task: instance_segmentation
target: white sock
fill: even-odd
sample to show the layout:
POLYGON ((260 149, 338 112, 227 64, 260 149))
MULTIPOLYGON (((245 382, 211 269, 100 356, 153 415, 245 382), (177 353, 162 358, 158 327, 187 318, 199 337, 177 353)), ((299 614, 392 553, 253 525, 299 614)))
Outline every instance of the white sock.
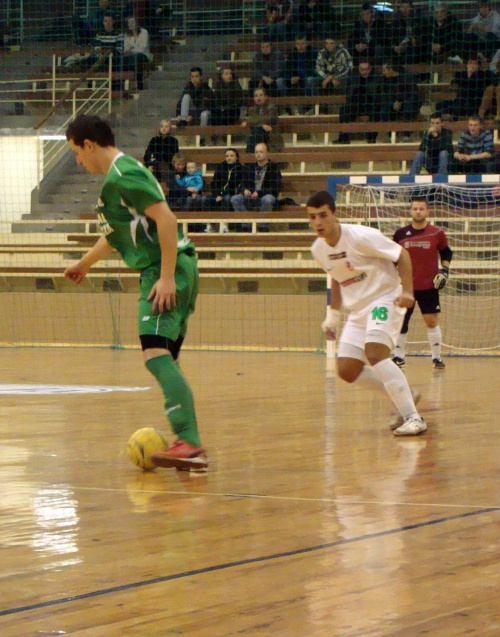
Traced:
POLYGON ((416 409, 408 382, 405 375, 402 370, 392 363, 389 357, 374 365, 372 369, 377 378, 383 383, 386 392, 389 396, 398 411, 403 418, 414 417, 420 417, 416 409))
POLYGON ((405 350, 407 339, 407 333, 403 334, 402 332, 398 337, 396 346, 393 352, 393 356, 403 359, 405 358, 405 350))
POLYGON ((432 359, 441 358, 441 347, 442 335, 441 330, 439 325, 434 328, 429 328, 427 331, 428 338, 431 350, 432 355, 432 359))
POLYGON ((386 391, 383 383, 375 374, 372 367, 365 364, 360 374, 353 384, 360 387, 376 392, 381 393, 387 396, 387 392, 386 391))

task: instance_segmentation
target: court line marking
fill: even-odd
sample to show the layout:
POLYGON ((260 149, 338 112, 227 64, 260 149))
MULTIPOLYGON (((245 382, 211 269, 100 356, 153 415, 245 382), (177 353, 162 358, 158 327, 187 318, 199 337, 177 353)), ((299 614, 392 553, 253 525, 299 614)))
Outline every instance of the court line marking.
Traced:
POLYGON ((287 557, 293 557, 362 541, 375 539, 417 529, 492 512, 500 512, 500 507, 491 507, 491 508, 462 513, 446 517, 396 528, 346 539, 339 540, 308 547, 252 558, 205 567, 131 583, 97 590, 86 593, 4 610, 0 610, 0 617, 30 611, 101 596, 114 593, 136 589, 145 586, 153 585, 224 570, 246 565, 262 563, 287 557))
POLYGON ((71 486, 72 491, 95 491, 117 493, 127 493, 132 491, 143 494, 150 494, 175 495, 197 497, 203 496, 229 498, 263 499, 289 501, 306 502, 341 504, 370 504, 384 506, 400 506, 433 507, 468 509, 472 508, 477 509, 500 509, 497 505, 438 503, 421 503, 371 500, 355 500, 339 498, 311 498, 291 496, 283 496, 259 494, 233 493, 204 492, 160 490, 152 489, 119 489, 96 487, 77 487, 71 486))

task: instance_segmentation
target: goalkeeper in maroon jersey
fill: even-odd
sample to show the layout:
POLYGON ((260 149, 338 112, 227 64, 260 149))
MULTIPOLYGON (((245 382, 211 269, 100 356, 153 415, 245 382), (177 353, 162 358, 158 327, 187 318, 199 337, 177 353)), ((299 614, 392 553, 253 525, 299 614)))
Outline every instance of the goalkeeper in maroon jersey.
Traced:
MULTIPOLYGON (((449 268, 453 253, 449 246, 444 230, 438 226, 432 225, 426 221, 430 211, 425 197, 415 197, 412 202, 411 209, 412 224, 396 230, 393 239, 408 251, 412 261, 414 295, 422 314, 427 331, 434 369, 443 369, 445 365, 441 357, 442 334, 438 321, 438 315, 441 311, 439 296, 439 291, 445 287, 449 274, 449 268)), ((405 365, 405 349, 409 323, 415 306, 407 310, 400 335, 393 353, 393 361, 402 369, 405 365)))

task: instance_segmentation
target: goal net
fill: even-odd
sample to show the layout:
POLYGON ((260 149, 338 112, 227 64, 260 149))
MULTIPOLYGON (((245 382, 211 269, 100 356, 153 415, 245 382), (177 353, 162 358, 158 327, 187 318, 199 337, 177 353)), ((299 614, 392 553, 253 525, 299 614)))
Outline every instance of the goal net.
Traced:
MULTIPOLYGON (((448 354, 491 355, 500 353, 500 250, 499 246, 500 230, 500 186, 484 184, 458 185, 448 183, 372 184, 360 185, 350 184, 338 189, 337 197, 340 220, 347 223, 361 223, 378 229, 385 235, 391 238, 397 229, 412 222, 409 213, 412 197, 426 196, 431 210, 429 222, 445 229, 453 255, 448 283, 440 293, 441 307, 440 324, 443 332, 444 352, 448 354)), ((418 308, 410 323, 407 352, 416 354, 429 352, 429 348, 425 326, 418 308)))

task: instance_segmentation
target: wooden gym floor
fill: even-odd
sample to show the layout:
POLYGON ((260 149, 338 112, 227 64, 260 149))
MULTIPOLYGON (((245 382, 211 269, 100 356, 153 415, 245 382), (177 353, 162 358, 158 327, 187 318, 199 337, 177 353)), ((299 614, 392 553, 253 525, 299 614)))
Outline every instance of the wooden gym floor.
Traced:
POLYGON ((447 358, 445 371, 432 371, 429 358, 409 358, 406 371, 411 384, 422 391, 421 411, 429 423, 428 434, 412 439, 395 439, 388 427, 388 403, 334 379, 322 354, 184 352, 181 362, 196 394, 201 432, 212 464, 206 477, 194 477, 168 469, 143 474, 128 461, 123 451, 130 433, 143 426, 165 427, 160 392, 143 366, 139 350, 39 349, 2 349, 0 368, 0 543, 1 547, 0 636, 7 637, 74 635, 83 637, 256 636, 311 637, 500 635, 500 544, 497 539, 500 520, 498 397, 498 358, 447 358), (112 387, 116 390, 82 394, 83 386, 112 387), (69 390, 41 385, 77 386, 69 390))

